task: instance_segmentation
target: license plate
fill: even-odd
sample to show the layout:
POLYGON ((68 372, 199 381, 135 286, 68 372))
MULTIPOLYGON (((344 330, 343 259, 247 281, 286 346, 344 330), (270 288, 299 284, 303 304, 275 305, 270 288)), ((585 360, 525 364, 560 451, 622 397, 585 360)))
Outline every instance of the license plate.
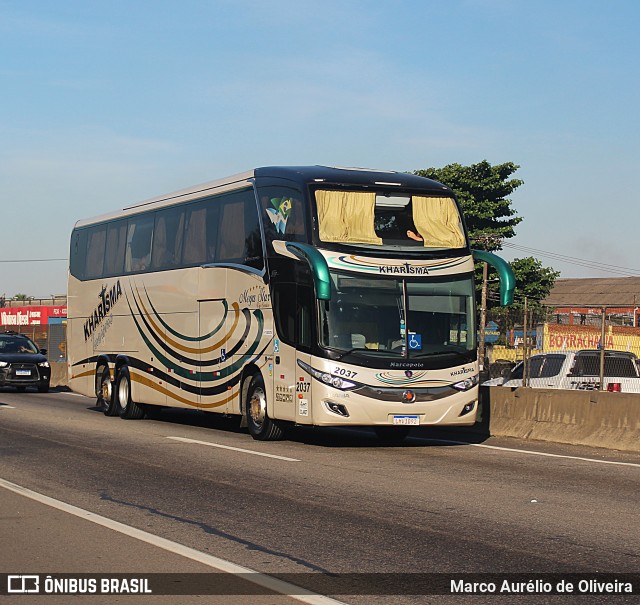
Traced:
POLYGON ((14 373, 18 376, 29 376, 31 375, 31 371, 29 370, 25 370, 17 369, 14 373))
POLYGON ((393 425, 419 425, 419 416, 415 415, 397 415, 393 417, 393 425))

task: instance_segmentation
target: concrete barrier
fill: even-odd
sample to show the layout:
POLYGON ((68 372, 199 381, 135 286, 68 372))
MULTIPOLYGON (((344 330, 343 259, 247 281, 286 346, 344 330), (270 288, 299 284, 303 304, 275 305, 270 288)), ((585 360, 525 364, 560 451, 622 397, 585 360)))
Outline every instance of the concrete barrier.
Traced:
MULTIPOLYGON (((480 419, 473 427, 457 430, 487 436, 491 435, 512 437, 640 452, 640 394, 611 393, 607 392, 526 388, 480 387, 480 419)), ((63 362, 52 362, 51 387, 64 387, 68 385, 67 364, 63 362)))
POLYGON ((481 419, 477 426, 492 435, 513 437, 640 452, 640 394, 611 393, 607 392, 524 388, 481 387, 481 419))
POLYGON ((50 387, 64 387, 68 385, 67 364, 66 362, 50 362, 51 368, 51 376, 50 387))

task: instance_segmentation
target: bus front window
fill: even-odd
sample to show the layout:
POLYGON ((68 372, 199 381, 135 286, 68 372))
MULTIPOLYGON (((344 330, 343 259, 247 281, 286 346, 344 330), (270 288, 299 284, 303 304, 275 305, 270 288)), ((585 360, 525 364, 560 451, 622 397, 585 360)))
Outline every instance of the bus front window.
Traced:
POLYGON ((475 330, 472 276, 434 281, 406 281, 402 279, 371 278, 331 272, 332 295, 330 301, 320 301, 320 343, 323 347, 357 355, 414 358, 421 358, 446 354, 471 360, 475 353, 475 330))

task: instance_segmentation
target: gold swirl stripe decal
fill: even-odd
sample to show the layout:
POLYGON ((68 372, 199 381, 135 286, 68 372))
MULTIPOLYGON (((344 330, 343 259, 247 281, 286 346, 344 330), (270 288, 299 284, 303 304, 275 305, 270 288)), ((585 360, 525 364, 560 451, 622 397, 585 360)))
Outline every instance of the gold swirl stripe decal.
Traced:
POLYGON ((202 407, 210 408, 222 406, 232 400, 235 397, 232 390, 231 394, 218 402, 208 404, 199 406, 197 401, 194 402, 173 392, 165 387, 154 382, 146 376, 135 372, 130 372, 131 380, 135 382, 150 388, 176 401, 195 408, 202 407))
MULTIPOLYGON (((238 303, 234 302, 232 305, 235 316, 234 321, 227 335, 217 342, 212 345, 202 348, 195 348, 182 345, 177 341, 173 339, 167 334, 163 334, 163 339, 177 349, 186 353, 201 354, 205 354, 216 350, 230 339, 237 326, 239 321, 240 311, 238 303)), ((146 307, 138 290, 134 291, 137 299, 144 312, 147 320, 158 335, 162 334, 162 330, 154 320, 146 307)))

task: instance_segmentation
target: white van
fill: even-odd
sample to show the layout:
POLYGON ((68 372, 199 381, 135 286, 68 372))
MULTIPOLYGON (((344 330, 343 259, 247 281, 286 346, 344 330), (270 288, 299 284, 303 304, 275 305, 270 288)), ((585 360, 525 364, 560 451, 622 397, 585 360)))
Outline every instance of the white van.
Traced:
MULTIPOLYGON (((533 355, 528 360, 529 368, 528 372, 529 376, 528 387, 587 390, 600 390, 600 362, 601 350, 581 350, 576 352, 563 351, 533 355)), ((604 354, 604 366, 605 390, 640 393, 640 374, 638 358, 633 353, 613 350, 606 350, 604 354)), ((524 364, 521 362, 505 373, 501 386, 510 387, 520 387, 523 383, 524 364)), ((498 380, 492 379, 488 386, 495 385, 498 380)))

